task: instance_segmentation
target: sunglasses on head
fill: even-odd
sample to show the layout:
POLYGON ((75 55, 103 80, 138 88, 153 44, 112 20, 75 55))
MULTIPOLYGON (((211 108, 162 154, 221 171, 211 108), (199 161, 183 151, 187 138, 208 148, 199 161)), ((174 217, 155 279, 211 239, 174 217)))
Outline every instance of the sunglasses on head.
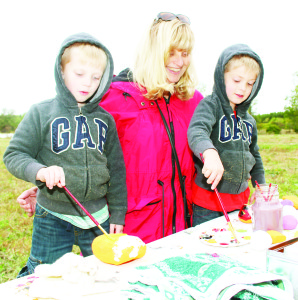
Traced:
POLYGON ((187 16, 180 14, 177 15, 169 12, 161 12, 156 16, 158 17, 154 20, 154 24, 158 22, 160 19, 164 21, 170 21, 175 19, 175 18, 179 19, 182 23, 190 24, 190 20, 187 16))

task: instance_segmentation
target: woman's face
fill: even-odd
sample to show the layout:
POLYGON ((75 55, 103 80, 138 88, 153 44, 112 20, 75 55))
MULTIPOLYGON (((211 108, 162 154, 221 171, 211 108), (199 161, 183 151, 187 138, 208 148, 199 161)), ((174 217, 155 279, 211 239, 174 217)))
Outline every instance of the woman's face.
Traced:
POLYGON ((179 50, 175 48, 175 49, 171 50, 169 54, 169 57, 166 62, 165 65, 167 75, 167 79, 169 83, 177 83, 183 75, 189 65, 191 56, 190 55, 186 50, 179 50))

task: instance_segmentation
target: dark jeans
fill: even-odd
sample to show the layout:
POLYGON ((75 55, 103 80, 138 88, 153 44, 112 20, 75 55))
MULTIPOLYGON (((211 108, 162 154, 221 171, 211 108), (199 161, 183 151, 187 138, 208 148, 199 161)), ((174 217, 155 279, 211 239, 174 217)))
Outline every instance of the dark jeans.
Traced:
POLYGON ((195 227, 195 226, 200 224, 211 220, 224 215, 222 212, 214 211, 206 209, 202 207, 198 206, 194 204, 193 207, 193 225, 191 226, 195 227))
MULTIPOLYGON (((54 216, 46 211, 37 204, 36 205, 36 210, 34 218, 33 227, 32 243, 30 256, 25 267, 20 272, 17 277, 22 277, 33 273, 36 266, 43 263, 47 264, 51 264, 61 257, 65 254, 72 251, 73 245, 79 246, 83 256, 88 256, 93 254, 91 246, 94 239, 102 233, 98 227, 94 227, 90 229, 82 229, 72 225, 72 224, 54 216)), ((109 233, 109 219, 100 225, 109 233)))

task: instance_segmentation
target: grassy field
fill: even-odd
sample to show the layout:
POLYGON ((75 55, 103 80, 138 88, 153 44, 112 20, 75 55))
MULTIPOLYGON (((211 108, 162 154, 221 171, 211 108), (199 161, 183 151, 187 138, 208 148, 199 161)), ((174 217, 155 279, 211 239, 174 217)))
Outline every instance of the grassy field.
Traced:
MULTIPOLYGON (((25 264, 30 253, 33 218, 29 218, 20 208, 16 200, 18 196, 26 189, 33 186, 29 183, 24 182, 13 177, 6 169, 1 159, 0 166, 0 178, 1 182, 0 195, 0 269, 0 283, 2 283, 15 278, 20 270, 25 264)), ((260 135, 259 140, 260 152, 262 156, 265 168, 266 176, 266 181, 279 185, 279 189, 280 197, 287 195, 294 195, 298 196, 298 134, 283 134, 281 135, 260 135)), ((0 139, 0 155, 2 156, 9 142, 9 139, 0 139)), ((73 250, 77 252, 78 248, 73 250)))

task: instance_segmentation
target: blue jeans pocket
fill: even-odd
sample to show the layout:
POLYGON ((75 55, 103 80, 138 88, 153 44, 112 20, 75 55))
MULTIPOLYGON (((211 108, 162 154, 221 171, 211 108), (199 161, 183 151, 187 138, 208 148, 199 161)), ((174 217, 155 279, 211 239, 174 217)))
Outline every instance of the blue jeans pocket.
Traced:
POLYGON ((35 215, 33 215, 37 218, 43 218, 47 216, 48 214, 48 212, 40 206, 41 205, 36 204, 36 208, 35 215))

